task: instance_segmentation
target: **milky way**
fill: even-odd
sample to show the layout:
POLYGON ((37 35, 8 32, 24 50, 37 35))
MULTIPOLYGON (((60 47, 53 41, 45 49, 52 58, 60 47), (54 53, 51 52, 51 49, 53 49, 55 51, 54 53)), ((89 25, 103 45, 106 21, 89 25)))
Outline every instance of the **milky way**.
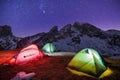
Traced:
POLYGON ((111 29, 116 29, 120 30, 120 0, 0 0, 0 25, 10 25, 12 28, 14 35, 19 36, 21 37, 35 34, 41 32, 46 32, 50 30, 54 25, 56 25, 60 28, 59 29, 63 27, 64 25, 68 24, 72 24, 76 21, 81 22, 87 22, 92 24, 104 30, 111 29))

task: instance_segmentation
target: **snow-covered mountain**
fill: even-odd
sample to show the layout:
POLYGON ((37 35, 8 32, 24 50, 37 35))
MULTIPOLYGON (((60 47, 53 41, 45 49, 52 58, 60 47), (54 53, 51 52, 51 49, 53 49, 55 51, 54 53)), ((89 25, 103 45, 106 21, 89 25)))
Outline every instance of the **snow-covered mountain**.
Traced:
POLYGON ((6 25, 4 26, 0 26, 0 50, 5 50, 12 49, 16 49, 18 41, 22 39, 22 38, 15 37, 12 33, 11 28, 11 27, 6 25))
MULTIPOLYGON (((37 44, 41 47, 46 43, 50 42, 54 44, 56 47, 58 51, 68 51, 77 52, 84 48, 93 48, 100 52, 103 55, 115 56, 120 55, 120 31, 116 30, 112 30, 104 31, 88 23, 82 23, 76 22, 72 25, 73 24, 68 24, 61 29, 59 31, 57 26, 54 26, 49 32, 45 33, 41 33, 31 36, 23 38, 17 38, 17 42, 13 44, 13 42, 12 42, 11 47, 7 48, 8 49, 14 49, 16 47, 17 48, 21 48, 29 44, 33 43, 37 44), (13 45, 15 45, 15 47, 12 46, 13 45)), ((9 40, 13 41, 13 38, 15 39, 17 37, 13 37, 9 40)), ((3 38, 0 38, 1 39, 3 40, 3 38)), ((1 44, 0 44, 1 46, 3 45, 1 44)), ((9 39, 8 37, 7 39, 9 39)))

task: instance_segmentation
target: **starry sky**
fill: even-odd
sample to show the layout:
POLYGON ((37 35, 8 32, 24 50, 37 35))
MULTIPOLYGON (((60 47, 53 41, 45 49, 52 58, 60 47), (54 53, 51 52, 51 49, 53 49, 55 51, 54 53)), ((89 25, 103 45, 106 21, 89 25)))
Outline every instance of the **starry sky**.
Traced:
POLYGON ((83 22, 87 22, 100 28, 104 30, 113 29, 115 29, 120 30, 120 0, 0 0, 0 25, 8 25, 12 27, 12 30, 14 35, 19 37, 23 37, 33 35, 42 32, 48 32, 53 26, 57 25, 59 29, 60 29, 67 24, 72 24, 77 21, 83 23, 83 22))

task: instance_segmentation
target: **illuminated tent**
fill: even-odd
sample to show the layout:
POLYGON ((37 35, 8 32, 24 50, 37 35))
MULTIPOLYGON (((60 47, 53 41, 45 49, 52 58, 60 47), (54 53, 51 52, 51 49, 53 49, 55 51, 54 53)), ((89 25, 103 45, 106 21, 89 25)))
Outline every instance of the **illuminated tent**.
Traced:
POLYGON ((91 75, 95 77, 99 77, 107 68, 105 64, 104 63, 103 59, 101 57, 98 52, 93 49, 89 48, 85 48, 87 49, 84 49, 77 53, 69 63, 68 66, 68 70, 72 71, 73 73, 73 70, 75 74, 78 74, 80 72, 87 74, 87 75, 91 75))
POLYGON ((20 54, 18 54, 11 59, 10 59, 9 63, 12 64, 19 64, 24 63, 30 61, 35 60, 39 58, 43 58, 44 57, 44 53, 43 55, 42 51, 40 51, 37 45, 33 44, 30 45, 22 49, 19 53, 20 54))
POLYGON ((52 44, 52 43, 48 43, 43 46, 42 51, 49 54, 50 53, 56 52, 55 51, 56 49, 55 45, 52 44))

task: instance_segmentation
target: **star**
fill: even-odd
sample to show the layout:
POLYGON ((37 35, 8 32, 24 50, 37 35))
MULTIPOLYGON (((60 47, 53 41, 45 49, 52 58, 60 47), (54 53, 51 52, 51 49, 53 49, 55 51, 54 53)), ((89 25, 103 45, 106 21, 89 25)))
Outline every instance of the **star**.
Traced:
POLYGON ((46 12, 45 10, 42 11, 44 15, 46 12))

